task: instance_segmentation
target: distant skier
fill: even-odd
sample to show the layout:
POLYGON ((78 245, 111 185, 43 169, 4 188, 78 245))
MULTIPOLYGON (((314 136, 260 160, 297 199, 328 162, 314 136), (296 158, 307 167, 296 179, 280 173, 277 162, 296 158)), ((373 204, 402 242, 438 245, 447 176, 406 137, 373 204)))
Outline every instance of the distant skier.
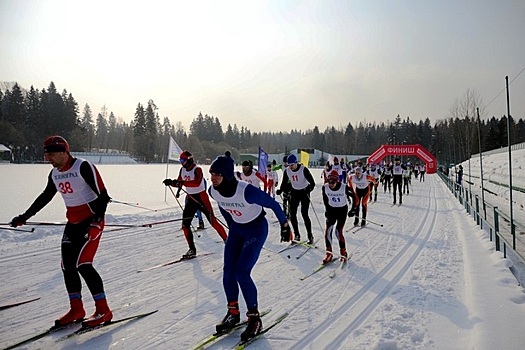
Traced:
POLYGON ((333 260, 332 246, 333 232, 334 231, 339 244, 341 259, 347 259, 347 253, 345 239, 343 233, 344 226, 346 222, 349 204, 354 196, 352 188, 345 183, 339 182, 339 175, 336 170, 332 170, 328 176, 328 182, 322 186, 322 196, 325 208, 326 227, 325 230, 325 241, 327 253, 323 260, 323 264, 327 264, 333 260))
POLYGON ((266 178, 266 182, 267 186, 265 191, 275 199, 275 195, 276 187, 278 184, 279 177, 277 173, 277 172, 272 169, 272 165, 271 163, 267 165, 266 178))
POLYGON ((189 151, 183 151, 180 155, 179 159, 182 166, 179 172, 177 179, 170 179, 168 178, 163 181, 164 185, 176 187, 186 187, 186 191, 188 199, 185 204, 182 215, 183 219, 183 230, 189 248, 187 252, 181 256, 184 259, 190 259, 196 257, 196 248, 193 233, 191 227, 191 223, 197 210, 201 210, 204 214, 212 226, 218 233, 224 242, 228 236, 224 228, 215 217, 206 189, 202 170, 195 162, 192 155, 189 151))
POLYGON ((295 235, 295 240, 300 242, 300 237, 297 216, 297 211, 300 204, 301 206, 301 213, 308 236, 308 243, 313 245, 314 239, 311 225, 311 221, 309 217, 310 193, 315 187, 315 181, 311 173, 307 167, 298 163, 296 156, 292 154, 288 156, 287 160, 288 166, 285 170, 280 188, 277 192, 278 196, 284 191, 289 189, 291 191, 290 208, 290 219, 295 235))
POLYGON ((242 172, 237 172, 238 179, 242 180, 251 184, 259 188, 261 183, 263 184, 263 189, 266 193, 267 187, 267 183, 265 178, 258 170, 253 168, 253 162, 248 160, 242 161, 242 172))
POLYGON ((354 194, 354 198, 353 209, 348 213, 349 217, 355 216, 354 225, 359 225, 359 212, 361 206, 362 213, 361 222, 361 226, 366 225, 367 209, 370 193, 370 183, 374 184, 378 183, 373 176, 368 175, 364 175, 361 167, 357 167, 354 169, 355 173, 349 177, 348 181, 348 185, 353 188, 354 194))
POLYGON ((403 170, 405 170, 408 168, 403 164, 401 164, 401 159, 398 157, 396 157, 393 164, 390 167, 390 171, 392 172, 393 192, 393 204, 396 204, 397 194, 399 195, 399 204, 402 204, 402 194, 403 174, 403 170))
POLYGON ((463 170, 463 169, 462 165, 459 165, 459 169, 456 173, 456 190, 460 190, 462 186, 463 170))

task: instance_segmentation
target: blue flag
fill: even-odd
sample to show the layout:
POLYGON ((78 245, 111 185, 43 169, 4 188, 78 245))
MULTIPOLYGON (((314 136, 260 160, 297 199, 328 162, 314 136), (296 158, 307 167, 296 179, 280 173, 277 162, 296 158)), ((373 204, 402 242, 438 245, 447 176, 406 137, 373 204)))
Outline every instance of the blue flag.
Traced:
POLYGON ((258 171, 264 176, 266 176, 266 171, 268 163, 268 154, 259 146, 258 165, 258 171))

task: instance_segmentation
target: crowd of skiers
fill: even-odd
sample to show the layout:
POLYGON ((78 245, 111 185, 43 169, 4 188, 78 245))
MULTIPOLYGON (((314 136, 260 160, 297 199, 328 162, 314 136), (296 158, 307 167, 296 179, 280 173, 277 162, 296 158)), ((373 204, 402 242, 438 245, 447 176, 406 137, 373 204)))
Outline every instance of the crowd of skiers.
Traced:
MULTIPOLYGON (((181 168, 176 179, 164 179, 163 185, 179 189, 172 194, 178 199, 182 190, 186 195, 183 211, 182 227, 189 249, 181 259, 191 259, 197 256, 191 223, 195 215, 199 215, 199 228, 203 228, 202 215, 206 217, 224 242, 223 286, 227 303, 227 315, 216 327, 217 333, 227 332, 240 322, 239 295, 241 290, 247 306, 247 326, 240 338, 245 341, 258 335, 263 329, 258 307, 257 289, 250 273, 256 263, 268 235, 268 224, 265 208, 272 210, 281 225, 281 241, 314 246, 315 242, 309 212, 312 192, 315 188, 315 181, 307 165, 301 164, 293 154, 284 157, 283 163, 278 165, 275 161, 268 165, 264 175, 254 167, 251 161, 242 161, 242 171, 234 172, 235 162, 228 151, 210 164, 211 186, 207 186, 202 168, 197 164, 189 151, 183 151, 179 157, 181 168), (302 241, 297 216, 299 209, 304 223, 307 240, 302 241), (215 200, 226 224, 216 217, 209 197, 215 200), (277 169, 283 170, 282 181, 278 177, 277 169), (281 197, 282 205, 275 199, 281 197)), ((71 156, 68 143, 62 136, 54 135, 44 141, 43 149, 46 160, 53 166, 45 190, 24 213, 13 218, 9 224, 13 227, 20 226, 42 209, 59 191, 65 201, 67 220, 62 241, 62 269, 70 303, 70 310, 55 321, 55 328, 82 321, 84 327, 94 327, 111 322, 113 315, 107 303, 102 279, 92 265, 104 227, 105 211, 110 198, 98 169, 91 162, 71 156), (95 313, 86 320, 81 293, 81 277, 85 280, 95 303, 95 313)), ((323 265, 334 260, 333 239, 338 239, 340 261, 346 262, 348 256, 343 231, 347 217, 354 218, 354 225, 366 226, 369 201, 377 201, 378 189, 381 183, 384 192, 393 190, 393 204, 402 203, 403 194, 409 194, 411 177, 424 181, 425 165, 402 164, 397 156, 393 162, 379 164, 345 164, 343 159, 334 158, 332 165, 327 161, 323 174, 322 197, 325 209, 324 239, 327 253, 323 265)))

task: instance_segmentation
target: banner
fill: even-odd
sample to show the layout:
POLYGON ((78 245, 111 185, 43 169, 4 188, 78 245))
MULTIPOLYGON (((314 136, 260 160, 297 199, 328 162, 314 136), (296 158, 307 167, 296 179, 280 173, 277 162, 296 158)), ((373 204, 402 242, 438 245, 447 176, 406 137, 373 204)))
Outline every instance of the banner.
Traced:
POLYGON ((301 163, 307 167, 309 166, 309 154, 307 152, 303 151, 301 151, 300 154, 300 163, 301 163))
POLYGON ((267 167, 269 158, 267 153, 263 151, 264 150, 260 147, 259 146, 258 165, 258 171, 264 176, 266 176, 267 167))
POLYGON ((168 160, 174 160, 178 161, 179 159, 179 157, 183 150, 180 147, 176 142, 170 134, 170 139, 168 153, 168 160))

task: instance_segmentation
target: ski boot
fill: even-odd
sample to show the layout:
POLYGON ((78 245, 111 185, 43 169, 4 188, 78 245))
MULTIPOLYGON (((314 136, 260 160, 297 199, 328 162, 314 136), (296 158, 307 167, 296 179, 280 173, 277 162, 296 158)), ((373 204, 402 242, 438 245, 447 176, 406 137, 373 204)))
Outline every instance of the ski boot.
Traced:
POLYGON ((223 319, 221 323, 216 325, 216 333, 219 334, 224 333, 231 329, 240 322, 240 318, 239 307, 238 302, 229 302, 228 305, 228 311, 226 315, 223 319))
POLYGON ((308 244, 313 245, 314 243, 314 238, 312 233, 308 233, 308 244))
POLYGON ((354 226, 357 226, 359 223, 359 217, 356 216, 354 220, 354 226))
POLYGON ((366 224, 366 220, 364 217, 361 221, 361 226, 365 226, 366 224))
POLYGON ((260 316, 260 315, 257 309, 252 309, 247 312, 248 322, 247 328, 245 330, 241 335, 241 341, 246 341, 256 336, 261 332, 262 328, 262 322, 260 316))
POLYGON ((346 248, 342 248, 340 251, 340 256, 341 254, 340 261, 342 262, 346 262, 348 258, 348 256, 346 248))
POLYGON ((85 315, 85 311, 83 307, 83 303, 80 294, 78 294, 78 297, 76 296, 70 299, 70 310, 64 315, 57 320, 55 320, 55 327, 60 327, 71 324, 79 322, 83 320, 85 315))
POLYGON ((192 259, 196 257, 196 249, 191 249, 191 248, 184 254, 183 254, 181 258, 184 260, 192 259))
POLYGON ((205 227, 204 228, 204 223, 203 221, 199 221, 199 224, 197 229, 199 230, 203 230, 205 227))
POLYGON ((96 309, 93 315, 84 321, 83 321, 81 326, 90 328, 105 324, 111 321, 113 317, 112 311, 110 310, 106 299, 105 294, 100 294, 95 296, 94 295, 96 309))
POLYGON ((333 260, 333 257, 332 248, 330 247, 326 249, 327 252, 325 257, 322 262, 323 265, 325 265, 329 263, 333 260))
POLYGON ((295 233, 294 238, 295 241, 300 242, 301 238, 299 233, 295 233))

